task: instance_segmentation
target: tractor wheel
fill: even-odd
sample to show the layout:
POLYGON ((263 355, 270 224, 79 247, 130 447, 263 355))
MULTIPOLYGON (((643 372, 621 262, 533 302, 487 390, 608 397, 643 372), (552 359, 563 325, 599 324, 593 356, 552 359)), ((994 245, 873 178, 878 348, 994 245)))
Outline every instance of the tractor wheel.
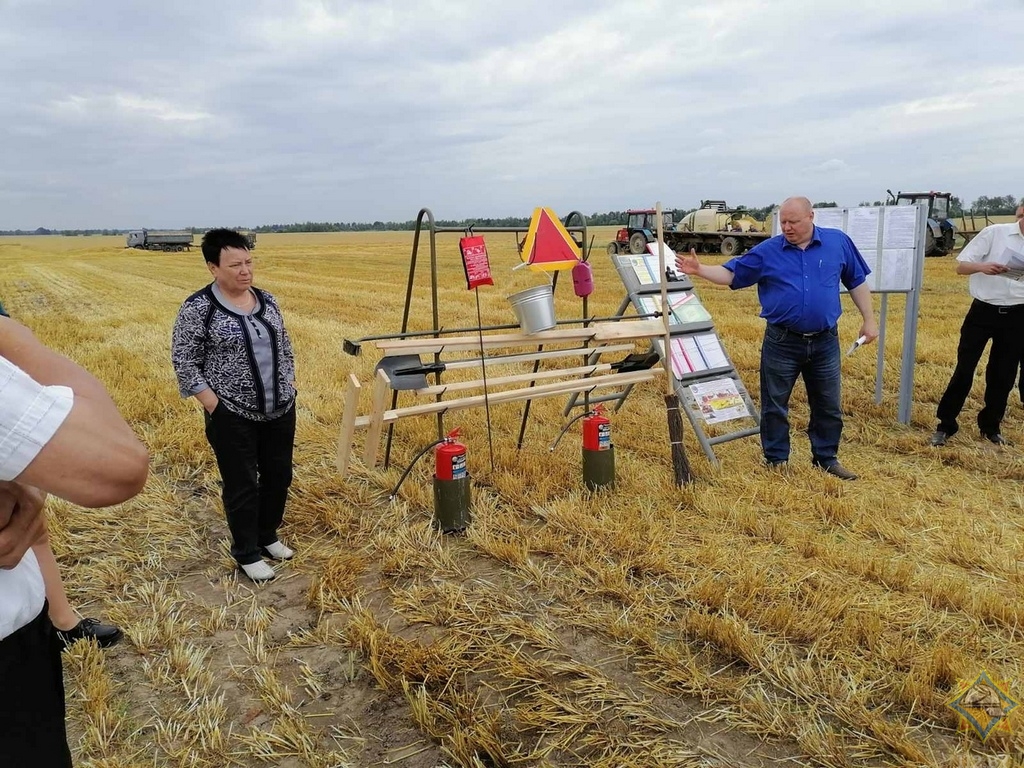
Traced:
POLYGON ((720 247, 721 254, 728 257, 734 256, 739 251, 739 241, 734 237, 727 237, 722 240, 720 247))
POLYGON ((635 255, 644 254, 647 250, 647 240, 645 235, 641 232, 636 232, 629 238, 629 248, 631 253, 635 255))
POLYGON ((924 255, 927 257, 935 257, 943 255, 937 248, 936 240, 930 228, 926 227, 925 232, 926 233, 924 255))
POLYGON ((942 236, 942 245, 944 253, 943 255, 947 254, 953 251, 955 242, 955 235, 953 230, 947 230, 949 229, 943 231, 942 236))
POLYGON ((616 241, 613 241, 608 243, 607 250, 608 255, 617 255, 619 251, 618 250, 618 245, 616 241))

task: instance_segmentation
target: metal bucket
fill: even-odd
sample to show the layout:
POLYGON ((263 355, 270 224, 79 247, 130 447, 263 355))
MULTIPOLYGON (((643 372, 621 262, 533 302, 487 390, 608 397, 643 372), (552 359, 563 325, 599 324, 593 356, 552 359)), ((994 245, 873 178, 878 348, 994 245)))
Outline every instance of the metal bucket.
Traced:
POLYGON ((509 296, 508 299, 512 305, 521 328, 524 334, 533 334, 556 327, 552 286, 548 284, 534 287, 509 296))

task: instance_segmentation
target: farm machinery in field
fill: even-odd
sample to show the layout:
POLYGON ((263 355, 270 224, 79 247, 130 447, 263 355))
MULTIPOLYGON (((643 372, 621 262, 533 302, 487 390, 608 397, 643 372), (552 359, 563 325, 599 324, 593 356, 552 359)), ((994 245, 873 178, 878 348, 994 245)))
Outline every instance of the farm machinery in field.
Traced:
MULTIPOLYGON (((730 257, 742 253, 770 236, 763 223, 753 218, 744 209, 729 209, 724 201, 707 200, 701 202, 700 208, 685 215, 678 223, 674 223, 670 213, 663 213, 664 240, 666 244, 676 252, 693 250, 705 253, 719 253, 730 257)), ((654 211, 649 209, 627 210, 627 224, 617 232, 615 239, 608 246, 608 252, 612 254, 627 253, 638 254, 647 252, 647 244, 654 241, 657 222, 654 211)))
POLYGON ((193 244, 193 233, 188 230, 177 231, 141 229, 130 231, 126 238, 126 247, 146 250, 169 251, 179 252, 190 249, 193 244))

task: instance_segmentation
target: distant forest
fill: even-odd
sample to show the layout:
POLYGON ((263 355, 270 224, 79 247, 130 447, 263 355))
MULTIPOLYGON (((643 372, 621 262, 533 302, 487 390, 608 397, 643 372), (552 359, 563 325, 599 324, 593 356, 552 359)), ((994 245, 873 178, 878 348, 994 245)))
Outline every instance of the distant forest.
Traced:
MULTIPOLYGON (((348 232, 375 231, 405 231, 415 229, 415 219, 399 222, 392 221, 356 222, 316 222, 310 221, 299 223, 260 225, 249 230, 259 233, 348 232)), ((1012 215, 1019 204, 1024 204, 1024 199, 1013 195, 981 196, 967 209, 956 195, 951 198, 951 216, 960 217, 965 211, 969 214, 1012 215)), ((455 220, 435 220, 435 225, 444 228, 492 227, 527 228, 530 217, 504 217, 455 220)), ((33 230, 0 230, 0 235, 8 236, 47 235, 83 236, 90 235, 121 235, 131 231, 126 229, 52 229, 40 227, 33 230)), ((587 226, 608 226, 625 224, 627 211, 610 211, 603 213, 593 213, 587 216, 587 226)), ((736 206, 737 210, 745 210, 753 217, 763 221, 778 204, 772 204, 761 207, 736 206)), ((677 209, 665 208, 666 212, 672 212, 676 221, 694 209, 677 209)), ((814 203, 814 208, 839 207, 835 201, 821 201, 814 203)), ((884 205, 882 200, 870 201, 861 201, 860 205, 884 205)), ((207 227, 191 227, 193 234, 203 234, 207 227)), ((247 226, 237 228, 248 230, 247 226)))

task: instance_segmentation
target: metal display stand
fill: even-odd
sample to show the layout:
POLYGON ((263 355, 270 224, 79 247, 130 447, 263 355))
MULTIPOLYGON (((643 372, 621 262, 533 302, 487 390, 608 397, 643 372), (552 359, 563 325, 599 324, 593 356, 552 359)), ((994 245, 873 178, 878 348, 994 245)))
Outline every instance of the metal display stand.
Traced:
MULTIPOLYGON (((839 229, 850 236, 872 269, 869 279, 872 293, 881 293, 879 332, 876 356, 875 402, 881 405, 884 362, 884 350, 889 293, 902 293, 906 295, 897 417, 900 424, 909 424, 911 417, 916 356, 916 341, 920 302, 920 291, 923 280, 928 209, 927 202, 900 206, 868 206, 814 209, 816 226, 839 229)), ((780 232, 777 209, 773 214, 773 235, 780 232)))
MULTIPOLYGON (((677 275, 669 270, 668 292, 670 306, 675 299, 688 307, 687 318, 692 317, 692 321, 680 323, 674 308, 671 316, 669 330, 672 339, 686 339, 714 341, 721 353, 717 364, 677 375, 673 372, 673 389, 691 425, 705 455, 714 465, 719 464, 713 447, 734 440, 760 434, 759 414, 739 376, 716 331, 711 317, 699 302, 692 282, 687 275, 677 275), (725 378, 731 379, 744 403, 754 426, 712 435, 707 434, 704 416, 690 389, 690 385, 709 382, 725 378)), ((612 260, 627 292, 617 312, 622 316, 631 305, 639 315, 649 315, 652 309, 660 309, 660 282, 641 282, 632 265, 645 256, 613 255, 612 260)), ((590 403, 601 402, 613 403, 617 412, 633 387, 626 387, 623 391, 589 399, 590 403)), ((661 355, 665 354, 664 341, 659 339, 651 342, 651 349, 661 355)), ((577 397, 573 396, 565 406, 565 414, 575 407, 577 397)))

